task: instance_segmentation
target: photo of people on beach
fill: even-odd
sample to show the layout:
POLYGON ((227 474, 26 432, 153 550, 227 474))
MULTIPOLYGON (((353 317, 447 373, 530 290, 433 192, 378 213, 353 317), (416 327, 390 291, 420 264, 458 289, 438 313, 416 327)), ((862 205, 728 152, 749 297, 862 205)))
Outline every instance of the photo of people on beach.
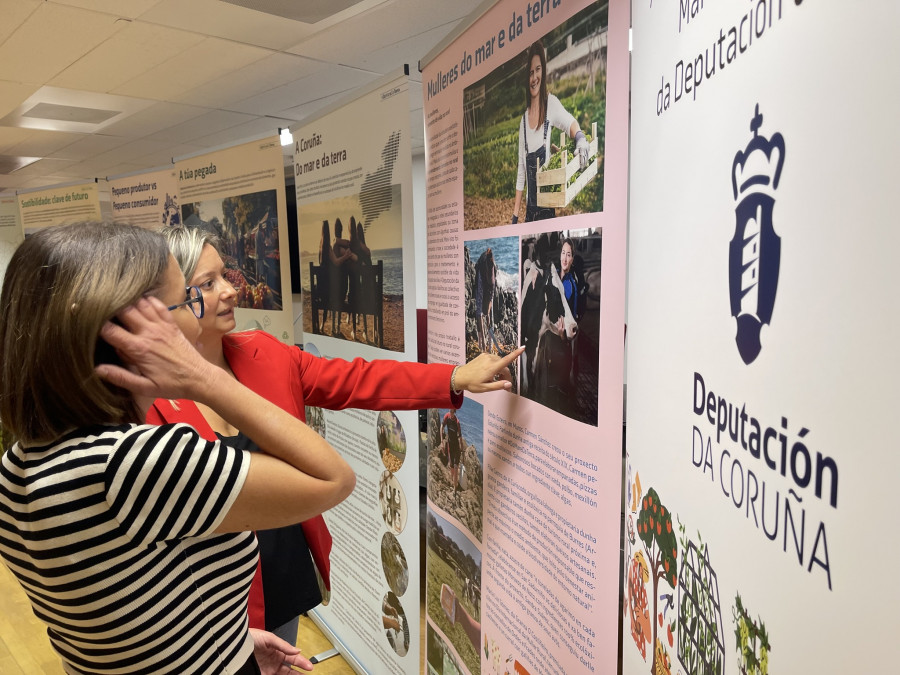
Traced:
POLYGON ((362 210, 358 196, 352 195, 300 206, 298 210, 298 225, 301 265, 301 284, 303 295, 303 329, 308 332, 371 345, 393 351, 404 351, 402 232, 400 186, 393 185, 389 209, 382 211, 372 223, 362 219, 362 210))

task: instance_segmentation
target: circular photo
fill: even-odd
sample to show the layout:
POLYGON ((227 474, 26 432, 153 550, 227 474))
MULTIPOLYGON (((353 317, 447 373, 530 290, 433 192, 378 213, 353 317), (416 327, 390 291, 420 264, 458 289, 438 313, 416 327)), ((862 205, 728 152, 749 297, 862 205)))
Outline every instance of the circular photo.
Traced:
POLYGON ((398 597, 393 591, 388 591, 382 601, 382 619, 387 641, 399 656, 405 656, 409 650, 410 638, 410 632, 409 623, 398 597))
POLYGON ((391 471, 384 471, 379 482, 379 498, 383 519, 389 531, 399 535, 403 531, 408 517, 408 504, 399 481, 391 471))
POLYGON ((384 573, 390 590, 398 596, 403 596, 408 587, 409 577, 409 570, 405 555, 396 536, 391 532, 385 532, 381 542, 381 556, 384 573))
POLYGON ((400 469, 406 457, 406 441, 404 432, 398 417, 391 411, 381 411, 377 419, 377 443, 385 468, 392 473, 400 469))
POLYGON ((312 355, 317 357, 322 356, 318 348, 315 343, 311 342, 306 342, 304 346, 304 351, 312 355))
POLYGON ((324 412, 322 408, 313 406, 305 406, 306 424, 324 438, 326 437, 326 428, 324 412))

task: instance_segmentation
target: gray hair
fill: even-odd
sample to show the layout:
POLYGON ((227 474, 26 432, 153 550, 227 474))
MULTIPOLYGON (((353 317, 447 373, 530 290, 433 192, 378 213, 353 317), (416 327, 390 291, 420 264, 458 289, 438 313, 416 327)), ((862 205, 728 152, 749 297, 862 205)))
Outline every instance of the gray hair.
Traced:
POLYGON ((205 245, 210 245, 218 252, 220 252, 220 240, 215 234, 199 228, 179 226, 161 228, 159 231, 164 237, 188 284, 195 273, 200 256, 205 245))

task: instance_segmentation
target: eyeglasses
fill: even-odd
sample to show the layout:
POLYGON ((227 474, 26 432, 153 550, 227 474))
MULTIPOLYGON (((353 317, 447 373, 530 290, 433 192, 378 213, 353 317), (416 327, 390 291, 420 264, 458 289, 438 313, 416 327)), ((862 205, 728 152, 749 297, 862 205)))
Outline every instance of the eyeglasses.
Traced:
POLYGON ((186 287, 186 296, 188 299, 183 302, 170 306, 167 309, 171 311, 185 305, 189 306, 194 315, 199 319, 203 318, 205 311, 204 301, 201 289, 197 286, 186 287))

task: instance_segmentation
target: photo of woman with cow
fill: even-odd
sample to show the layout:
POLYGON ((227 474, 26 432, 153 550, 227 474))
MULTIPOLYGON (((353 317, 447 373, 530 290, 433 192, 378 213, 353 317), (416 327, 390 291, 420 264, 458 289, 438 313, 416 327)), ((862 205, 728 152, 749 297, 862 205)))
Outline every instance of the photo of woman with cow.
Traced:
POLYGON ((528 221, 603 211, 605 141, 608 3, 593 3, 545 34, 520 53, 510 52, 507 60, 479 79, 467 83, 463 93, 463 158, 464 230, 469 231, 528 221), (558 201, 560 187, 540 187, 556 196, 552 200, 565 205, 552 208, 537 205, 537 165, 555 165, 561 148, 565 143, 568 161, 575 161, 580 170, 593 163, 590 147, 597 140, 596 174, 576 193, 558 201), (596 126, 596 139, 584 137, 596 126))
POLYGON ((520 298, 520 343, 526 348, 520 360, 520 394, 571 418, 596 427, 599 359, 600 290, 602 247, 602 236, 600 227, 588 230, 560 231, 524 236, 522 240, 522 288, 520 298))
MULTIPOLYGON (((517 304, 519 237, 497 238, 467 241, 464 247, 465 292, 466 306, 465 334, 467 359, 480 353, 507 354, 517 347, 517 304)), ((517 375, 513 369, 514 382, 517 375)))

